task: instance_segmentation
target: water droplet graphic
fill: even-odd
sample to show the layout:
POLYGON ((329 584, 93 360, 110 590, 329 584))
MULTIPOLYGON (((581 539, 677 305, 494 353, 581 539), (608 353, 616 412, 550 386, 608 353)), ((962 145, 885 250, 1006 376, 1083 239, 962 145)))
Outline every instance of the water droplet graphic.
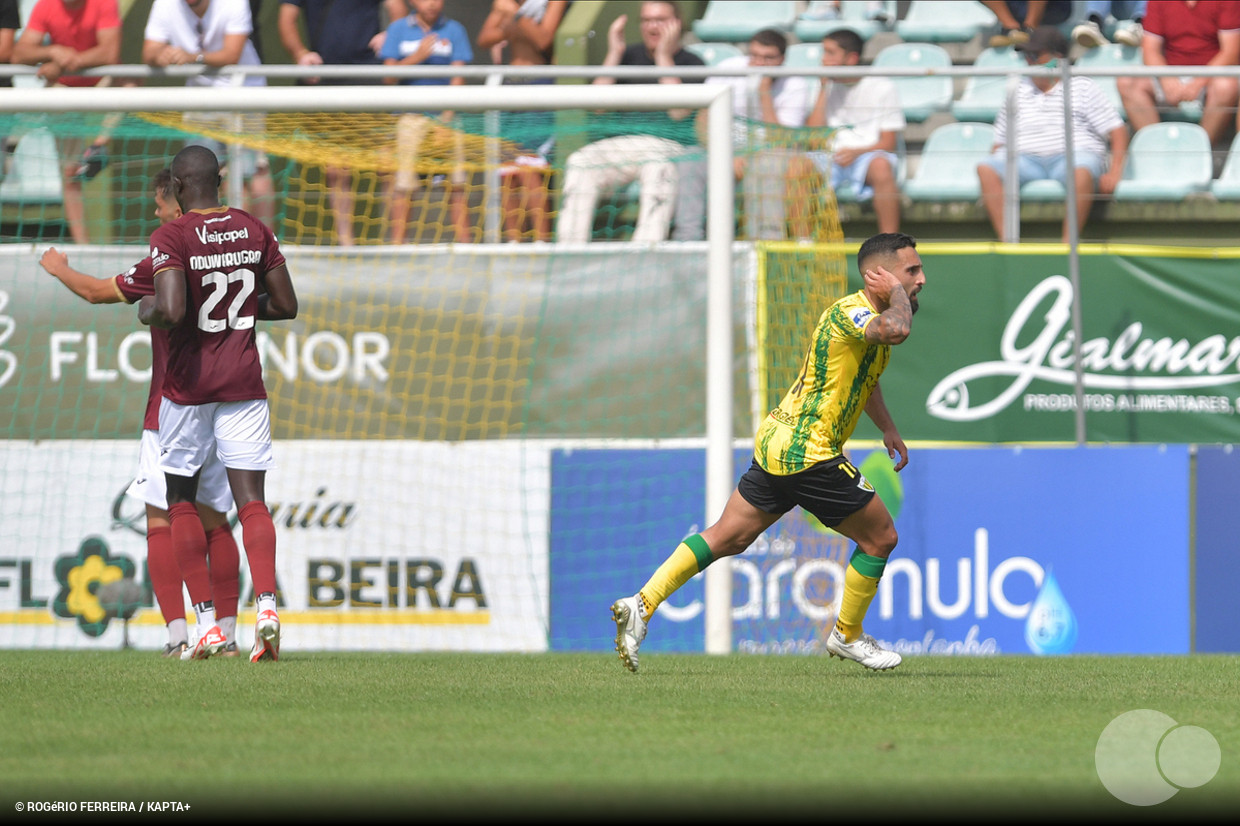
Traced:
POLYGON ((1040 655, 1066 654, 1071 652, 1076 642, 1078 630, 1076 619, 1062 592, 1052 571, 1048 568, 1043 584, 1034 601, 1026 622, 1025 637, 1031 651, 1040 655))

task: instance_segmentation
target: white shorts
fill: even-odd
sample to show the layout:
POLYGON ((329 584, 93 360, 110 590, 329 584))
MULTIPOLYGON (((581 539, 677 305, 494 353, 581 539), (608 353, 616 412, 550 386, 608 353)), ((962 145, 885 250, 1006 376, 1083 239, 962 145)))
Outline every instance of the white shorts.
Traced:
POLYGON ((180 476, 192 476, 204 467, 211 456, 216 456, 226 469, 270 471, 274 466, 268 404, 265 399, 186 405, 175 403, 165 397, 161 401, 159 416, 160 468, 167 473, 180 476))
MULTIPOLYGON (((138 474, 127 490, 127 494, 161 510, 167 510, 166 477, 160 466, 159 430, 144 430, 141 438, 138 474)), ((234 505, 225 467, 213 452, 203 466, 197 490, 197 501, 202 504, 220 513, 228 513, 234 505)))

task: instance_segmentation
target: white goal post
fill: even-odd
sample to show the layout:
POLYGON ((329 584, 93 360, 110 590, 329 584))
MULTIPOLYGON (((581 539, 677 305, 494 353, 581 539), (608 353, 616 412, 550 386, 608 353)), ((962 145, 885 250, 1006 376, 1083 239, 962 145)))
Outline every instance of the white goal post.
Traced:
MULTIPOLYGON (((505 86, 369 86, 188 88, 182 87, 92 88, 13 88, 0 95, 0 113, 129 112, 194 111, 274 112, 457 111, 484 112, 494 110, 540 111, 570 109, 621 111, 663 111, 680 108, 707 110, 707 166, 709 201, 707 211, 708 278, 706 363, 706 518, 718 518, 733 489, 733 342, 732 313, 734 216, 732 128, 733 113, 730 84, 689 84, 505 86)), ((732 576, 730 560, 725 557, 707 569, 705 593, 705 650, 716 655, 732 652, 732 576)))

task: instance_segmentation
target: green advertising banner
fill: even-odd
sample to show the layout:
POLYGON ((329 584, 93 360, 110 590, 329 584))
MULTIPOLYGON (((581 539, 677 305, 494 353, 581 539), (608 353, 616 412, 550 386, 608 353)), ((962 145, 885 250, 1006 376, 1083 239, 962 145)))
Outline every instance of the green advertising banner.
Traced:
MULTIPOLYGON (((1072 442, 1076 440, 1077 376, 1072 307, 1075 294, 1065 245, 923 244, 918 246, 927 277, 910 338, 896 349, 881 382, 885 399, 905 440, 994 443, 1015 442, 1072 442)), ((1087 442, 1095 443, 1228 443, 1240 440, 1240 250, 1085 245, 1080 248, 1079 273, 1082 332, 1080 353, 1087 442)), ((865 419, 856 436, 878 439, 877 430, 865 419)), ((852 271, 850 287, 860 288, 860 277, 852 271)))
MULTIPOLYGON (((507 438, 700 438, 705 425, 706 259, 701 245, 594 244, 575 248, 463 245, 349 250, 291 246, 286 249, 302 305, 298 320, 259 327, 276 439, 406 439, 426 441, 507 438)), ((944 245, 920 244, 927 279, 910 340, 896 348, 881 385, 905 440, 977 443, 1072 443, 1076 440, 1073 287, 1065 245, 944 245)), ((1081 251, 1082 366, 1087 441, 1102 443, 1240 443, 1240 250, 1084 246, 1081 251)), ((130 439, 139 433, 149 377, 149 338, 131 306, 94 307, 73 295, 37 265, 41 250, 27 245, 0 246, 0 439, 130 439)), ((806 269, 803 246, 753 245, 737 244, 734 258, 735 436, 747 440, 763 406, 752 391, 775 366, 775 332, 794 342, 842 284, 818 290, 846 261, 851 290, 859 288, 854 244, 813 247, 834 265, 806 269)), ((122 272, 146 253, 143 247, 70 247, 71 265, 101 277, 122 272)), ((877 432, 864 416, 856 437, 875 440, 877 432)))

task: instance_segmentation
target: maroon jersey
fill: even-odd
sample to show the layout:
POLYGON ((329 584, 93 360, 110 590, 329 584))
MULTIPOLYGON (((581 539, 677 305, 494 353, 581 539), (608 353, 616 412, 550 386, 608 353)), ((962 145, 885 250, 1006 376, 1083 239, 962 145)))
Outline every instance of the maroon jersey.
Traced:
POLYGON ((168 363, 162 395, 177 403, 189 405, 215 402, 266 399, 256 338, 258 299, 266 273, 286 263, 272 231, 247 212, 222 206, 211 210, 191 210, 178 219, 159 228, 152 234, 150 255, 156 276, 170 267, 184 271, 186 282, 186 304, 183 322, 169 331, 168 363))
MULTIPOLYGON (((144 417, 143 429, 158 430, 159 426, 158 416, 167 361, 168 347, 168 330, 151 327, 152 369, 148 400, 144 417)), ((133 304, 143 297, 154 293, 152 260, 148 256, 124 273, 115 276, 114 281, 119 292, 127 303, 133 304)))

